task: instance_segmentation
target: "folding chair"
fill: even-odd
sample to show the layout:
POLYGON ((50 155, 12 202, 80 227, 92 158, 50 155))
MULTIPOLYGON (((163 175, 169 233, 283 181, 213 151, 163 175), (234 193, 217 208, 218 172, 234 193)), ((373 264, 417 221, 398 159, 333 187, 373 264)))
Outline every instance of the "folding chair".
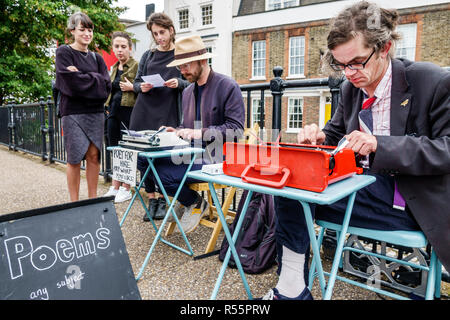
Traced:
MULTIPOLYGON (((390 257, 387 252, 374 252, 348 245, 338 243, 336 249, 336 254, 335 259, 339 259, 339 266, 342 262, 342 252, 349 251, 369 256, 375 265, 371 265, 371 270, 368 270, 372 275, 365 284, 340 276, 336 274, 324 273, 330 277, 327 286, 327 292, 324 299, 331 299, 333 286, 336 279, 375 292, 397 299, 408 300, 408 298, 398 294, 382 289, 384 271, 377 267, 376 262, 387 261, 410 268, 418 269, 427 271, 425 298, 427 300, 432 300, 440 297, 441 277, 441 264, 432 248, 429 264, 422 262, 418 263, 410 261, 408 257, 401 259, 390 257)), ((425 248, 428 243, 424 234, 420 231, 383 231, 353 227, 349 226, 347 233, 361 237, 368 238, 395 245, 413 248, 425 248)), ((340 225, 320 220, 315 220, 316 224, 320 227, 318 238, 319 248, 323 239, 325 229, 331 229, 339 233, 341 229, 340 225)), ((309 277, 309 286, 311 290, 315 276, 317 277, 314 260, 311 265, 309 277)))
MULTIPOLYGON (((204 182, 200 183, 194 183, 189 185, 189 188, 198 192, 207 191, 207 195, 209 206, 209 214, 200 220, 200 224, 213 229, 211 236, 205 249, 205 254, 212 252, 215 248, 218 237, 222 229, 222 225, 220 220, 217 215, 217 210, 213 203, 208 184, 209 183, 204 182)), ((222 210, 225 218, 234 218, 236 213, 229 210, 229 209, 237 188, 219 184, 213 184, 216 190, 222 189, 224 193, 226 189, 229 189, 222 205, 222 210)), ((256 122, 253 128, 248 128, 244 130, 243 137, 245 143, 252 144, 256 143, 259 132, 259 126, 256 122)), ((168 227, 165 234, 167 236, 172 234, 176 225, 173 221, 168 227)))

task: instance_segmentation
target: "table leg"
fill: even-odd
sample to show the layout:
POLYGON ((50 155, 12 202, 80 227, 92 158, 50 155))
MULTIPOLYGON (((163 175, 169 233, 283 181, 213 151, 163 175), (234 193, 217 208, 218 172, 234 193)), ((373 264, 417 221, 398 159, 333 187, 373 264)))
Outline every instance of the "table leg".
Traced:
POLYGON ((218 292, 221 283, 229 261, 232 253, 234 258, 236 265, 241 277, 246 291, 249 299, 252 299, 252 295, 247 281, 238 255, 234 245, 236 241, 249 204, 253 193, 253 191, 249 190, 248 194, 243 207, 234 231, 232 237, 231 235, 218 198, 213 183, 209 181, 209 187, 213 201, 217 209, 217 212, 221 222, 227 241, 228 239, 229 246, 218 277, 212 294, 210 298, 212 300, 216 299, 218 292))
POLYGON ((308 232, 313 253, 313 259, 314 259, 318 274, 320 287, 321 287, 322 295, 324 295, 325 291, 326 284, 320 255, 320 249, 318 246, 317 240, 314 228, 314 225, 310 208, 309 203, 304 202, 300 201, 304 211, 304 214, 307 225, 308 232))
POLYGON ((350 220, 354 202, 356 194, 354 191, 349 197, 345 214, 342 224, 342 228, 340 232, 340 235, 338 240, 331 270, 328 283, 324 297, 324 300, 331 300, 332 292, 336 278, 339 265, 342 255, 344 243, 350 220))
POLYGON ((143 177, 141 177, 141 180, 137 188, 135 187, 134 186, 135 192, 125 212, 119 225, 120 225, 121 228, 122 226, 125 221, 126 217, 127 217, 132 206, 134 202, 136 197, 139 196, 140 200, 143 205, 145 211, 148 216, 149 216, 149 213, 144 201, 141 196, 140 194, 140 190, 144 182, 144 181, 148 174, 150 170, 150 167, 148 167, 143 177))
POLYGON ((187 177, 187 174, 190 170, 196 158, 196 154, 193 154, 191 161, 181 181, 178 189, 172 200, 169 199, 164 187, 162 183, 155 167, 153 163, 153 159, 148 158, 149 166, 152 171, 160 189, 169 205, 168 212, 165 216, 160 226, 156 236, 149 250, 142 266, 136 279, 136 281, 140 279, 154 249, 158 240, 159 240, 178 250, 191 256, 194 254, 191 246, 183 230, 173 209, 173 207, 184 183, 187 177), (172 214, 179 228, 185 242, 188 247, 189 251, 187 251, 161 238, 161 235, 170 213, 172 214))

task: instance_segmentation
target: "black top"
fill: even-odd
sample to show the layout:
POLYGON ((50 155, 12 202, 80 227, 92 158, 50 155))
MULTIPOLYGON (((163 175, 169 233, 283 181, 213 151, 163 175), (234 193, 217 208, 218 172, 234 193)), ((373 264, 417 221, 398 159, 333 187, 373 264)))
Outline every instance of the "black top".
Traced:
POLYGON ((73 114, 92 113, 103 113, 104 103, 108 97, 111 90, 111 83, 107 68, 103 59, 99 54, 89 51, 88 53, 79 51, 72 48, 68 45, 62 45, 56 51, 56 60, 55 64, 56 72, 56 88, 60 90, 61 95, 60 106, 60 112, 62 116, 73 114), (66 69, 69 66, 75 66, 79 71, 74 73, 66 69))
POLYGON ((123 74, 123 70, 117 70, 116 76, 113 81, 112 84, 112 89, 111 96, 112 96, 111 100, 109 113, 109 117, 111 117, 115 116, 121 103, 122 97, 122 91, 120 87, 121 75, 123 74))
MULTIPOLYGON (((174 89, 166 87, 159 87, 153 88, 149 91, 145 93, 139 92, 130 120, 130 129, 135 130, 156 130, 163 126, 177 127, 178 123, 177 107, 178 89, 174 89)), ((148 59, 146 65, 143 70, 143 75, 160 74, 163 79, 167 81, 172 78, 180 78, 180 71, 173 67, 168 68, 167 65, 174 60, 174 50, 164 51, 155 50, 148 59)), ((147 56, 143 56, 142 59, 147 59, 147 56)))

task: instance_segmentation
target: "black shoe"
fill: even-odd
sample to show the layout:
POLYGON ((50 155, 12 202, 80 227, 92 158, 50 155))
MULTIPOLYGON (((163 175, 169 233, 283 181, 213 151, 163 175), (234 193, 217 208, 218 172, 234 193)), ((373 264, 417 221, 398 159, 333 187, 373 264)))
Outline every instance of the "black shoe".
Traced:
MULTIPOLYGON (((150 198, 149 201, 148 210, 151 218, 154 219, 156 210, 157 210, 158 204, 158 199, 154 198, 150 198)), ((151 221, 150 220, 146 213, 145 213, 143 217, 143 221, 147 222, 151 221)))
POLYGON ((158 205, 155 214, 154 219, 157 220, 163 220, 166 214, 166 202, 164 198, 158 198, 158 205))

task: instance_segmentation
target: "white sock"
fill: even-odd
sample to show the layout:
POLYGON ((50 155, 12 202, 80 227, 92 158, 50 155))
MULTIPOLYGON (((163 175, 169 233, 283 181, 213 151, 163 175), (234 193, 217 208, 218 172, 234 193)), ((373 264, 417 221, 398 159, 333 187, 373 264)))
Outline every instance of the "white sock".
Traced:
POLYGON ((280 274, 278 282, 276 288, 279 292, 281 294, 287 297, 292 298, 299 296, 304 289, 306 285, 304 279, 304 272, 305 254, 298 254, 284 246, 282 248, 282 265, 280 274))

